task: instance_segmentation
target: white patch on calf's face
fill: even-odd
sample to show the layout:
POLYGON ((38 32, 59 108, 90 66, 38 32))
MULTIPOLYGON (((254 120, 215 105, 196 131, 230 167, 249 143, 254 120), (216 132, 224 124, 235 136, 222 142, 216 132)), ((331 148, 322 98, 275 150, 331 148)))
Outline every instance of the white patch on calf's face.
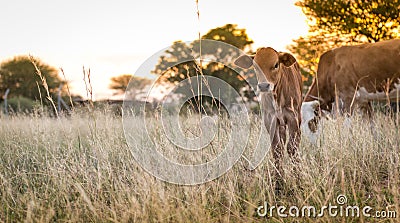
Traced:
POLYGON ((307 121, 307 122, 311 120, 316 117, 315 114, 316 107, 319 105, 319 102, 315 100, 316 101, 304 102, 303 101, 301 108, 302 116, 302 120, 307 121))
POLYGON ((311 122, 316 118, 318 118, 315 114, 316 109, 319 105, 319 101, 311 101, 309 102, 303 102, 301 108, 302 119, 301 128, 303 134, 307 136, 311 143, 316 144, 318 136, 319 136, 320 132, 320 128, 319 122, 316 127, 316 131, 311 130, 310 127, 311 122))

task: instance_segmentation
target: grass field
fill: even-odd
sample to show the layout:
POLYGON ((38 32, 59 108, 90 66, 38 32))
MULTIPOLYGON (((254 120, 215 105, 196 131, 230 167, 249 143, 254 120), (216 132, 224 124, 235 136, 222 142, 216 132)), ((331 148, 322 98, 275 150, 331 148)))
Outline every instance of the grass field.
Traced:
MULTIPOLYGON (((182 186, 168 183, 158 180, 139 166, 133 157, 125 139, 120 117, 111 115, 108 111, 98 111, 90 113, 76 113, 69 117, 55 118, 28 116, 4 117, 0 118, 0 221, 7 222, 264 222, 400 222, 400 142, 399 129, 391 118, 378 115, 376 119, 377 137, 372 137, 368 125, 354 116, 351 130, 343 128, 343 119, 325 123, 318 146, 313 146, 303 139, 300 150, 300 178, 290 174, 291 166, 286 154, 284 163, 286 188, 282 196, 275 196, 270 175, 273 169, 271 155, 267 156, 259 167, 253 171, 248 170, 246 161, 241 158, 229 172, 219 178, 207 183, 194 186, 182 186), (338 195, 346 195, 348 205, 368 206, 372 207, 370 214, 375 215, 375 210, 388 210, 397 212, 396 218, 340 217, 333 217, 326 214, 321 217, 279 217, 276 212, 272 216, 262 217, 257 215, 258 207, 267 203, 271 205, 297 206, 312 205, 319 209, 330 204, 337 205, 338 195)), ((227 134, 219 134, 216 139, 219 143, 212 143, 217 150, 219 145, 226 140, 227 134)), ((260 125, 254 116, 251 121, 254 126, 260 125)), ((150 122, 157 126, 158 120, 150 117, 150 122)), ((165 141, 155 133, 154 140, 165 141)), ((168 149, 169 144, 165 143, 164 149, 168 149)), ((219 125, 221 129, 230 125, 219 125)))

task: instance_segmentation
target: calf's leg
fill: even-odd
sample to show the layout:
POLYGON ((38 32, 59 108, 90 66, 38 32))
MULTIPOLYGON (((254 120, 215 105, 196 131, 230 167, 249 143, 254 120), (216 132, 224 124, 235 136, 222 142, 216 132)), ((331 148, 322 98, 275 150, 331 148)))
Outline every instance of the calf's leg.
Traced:
POLYGON ((301 136, 301 132, 300 128, 299 123, 294 117, 291 117, 291 118, 287 120, 288 124, 289 135, 289 139, 287 147, 287 151, 289 155, 292 162, 297 165, 299 161, 298 152, 297 152, 299 147, 301 136))
POLYGON ((275 132, 272 142, 272 150, 274 161, 275 170, 274 168, 275 189, 275 193, 280 194, 283 188, 284 181, 283 180, 283 176, 284 172, 282 166, 282 159, 284 152, 284 144, 286 140, 286 130, 284 126, 278 126, 275 132))

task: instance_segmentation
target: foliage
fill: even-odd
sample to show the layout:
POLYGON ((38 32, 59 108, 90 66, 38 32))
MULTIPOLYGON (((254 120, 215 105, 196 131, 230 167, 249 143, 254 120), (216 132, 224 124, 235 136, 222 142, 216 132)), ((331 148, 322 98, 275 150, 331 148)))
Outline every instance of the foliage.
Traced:
POLYGON ((389 39, 396 38, 398 35, 400 8, 400 1, 396 0, 317 0, 303 0, 296 3, 298 6, 302 7, 303 11, 309 20, 314 22, 314 25, 310 26, 311 31, 317 31, 321 29, 334 34, 339 37, 342 36, 346 36, 347 40, 358 42, 377 42, 384 39, 389 39))
POLYGON ((111 89, 116 91, 116 94, 124 94, 127 89, 129 84, 129 88, 133 91, 140 91, 142 90, 152 82, 150 79, 142 77, 137 77, 130 74, 125 74, 119 76, 113 77, 111 78, 111 82, 109 86, 110 88, 111 89))
MULTIPOLYGON (((232 45, 242 50, 245 50, 250 47, 253 42, 248 36, 245 29, 242 29, 238 28, 236 24, 226 24, 226 25, 212 29, 201 38, 206 39, 208 39, 212 40, 221 41, 232 45)), ((214 49, 215 52, 218 49, 214 49)), ((210 53, 214 53, 212 52, 207 52, 210 53)))
MULTIPOLYGON (((9 60, 3 62, 0 66, 0 93, 3 95, 6 89, 10 89, 9 97, 24 97, 33 100, 39 100, 46 97, 46 91, 40 78, 32 62, 28 56, 17 56, 9 60)), ((58 92, 60 84, 66 83, 58 76, 58 70, 36 58, 32 59, 46 80, 51 96, 54 97, 58 92)), ((62 95, 66 95, 66 88, 62 88, 62 95)))
MULTIPOLYGON (((31 99, 24 97, 20 96, 20 97, 9 98, 7 101, 7 108, 9 113, 29 113, 33 111, 36 105, 37 106, 38 105, 36 102, 31 99)), ((2 102, 1 105, 2 110, 4 110, 4 103, 6 102, 2 102)))
POLYGON ((160 57, 159 62, 152 72, 161 76, 161 81, 176 84, 190 77, 201 75, 207 75, 217 77, 223 80, 232 86, 236 90, 241 93, 247 98, 252 98, 254 95, 250 93, 249 88, 246 82, 236 71, 232 69, 234 59, 239 56, 241 50, 249 52, 251 45, 253 42, 248 36, 245 29, 240 29, 234 24, 228 24, 213 29, 201 37, 205 39, 220 41, 232 45, 238 49, 233 51, 233 48, 223 44, 218 45, 202 44, 198 40, 190 43, 179 41, 174 42, 172 46, 160 57), (204 61, 195 61, 200 58, 204 61), (220 61, 218 62, 206 62, 209 61, 220 61))
POLYGON ((309 28, 309 34, 305 37, 301 37, 288 47, 291 52, 298 58, 300 64, 303 69, 303 73, 306 79, 310 80, 315 74, 319 58, 323 52, 338 46, 369 42, 377 42, 383 40, 399 37, 399 32, 400 22, 399 18, 400 14, 400 1, 396 0, 370 0, 366 1, 362 0, 301 0, 295 3, 297 6, 301 7, 308 20, 309 28))
POLYGON ((294 43, 288 46, 288 50, 294 54, 301 68, 301 72, 303 77, 303 82, 304 86, 310 86, 313 78, 316 73, 319 61, 319 57, 325 52, 331 49, 339 46, 345 44, 334 36, 326 34, 327 35, 309 35, 305 37, 300 37, 294 41, 293 39, 294 43))

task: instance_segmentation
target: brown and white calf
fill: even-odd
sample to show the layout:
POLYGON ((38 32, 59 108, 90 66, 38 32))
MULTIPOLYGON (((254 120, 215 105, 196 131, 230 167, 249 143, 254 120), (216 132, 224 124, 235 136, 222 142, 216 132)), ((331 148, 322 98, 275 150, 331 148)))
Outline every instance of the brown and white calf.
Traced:
POLYGON ((243 55, 235 60, 235 64, 240 67, 247 69, 253 66, 255 69, 258 81, 258 87, 260 91, 262 111, 265 125, 271 137, 271 145, 276 169, 276 173, 279 178, 283 174, 282 163, 287 132, 289 136, 287 144, 287 151, 291 159, 297 163, 297 150, 299 146, 301 136, 300 125, 301 121, 302 87, 302 81, 299 66, 296 60, 291 54, 278 52, 271 47, 259 49, 254 56, 243 55))

